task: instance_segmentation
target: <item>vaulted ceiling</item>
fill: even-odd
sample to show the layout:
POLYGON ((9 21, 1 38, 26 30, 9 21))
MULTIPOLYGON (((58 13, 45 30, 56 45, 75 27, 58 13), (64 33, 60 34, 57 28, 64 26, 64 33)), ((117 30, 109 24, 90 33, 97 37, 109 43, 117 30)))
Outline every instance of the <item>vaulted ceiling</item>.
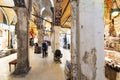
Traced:
MULTIPOLYGON (((44 18, 49 19, 47 20, 51 22, 52 21, 52 17, 53 15, 51 9, 51 7, 58 6, 56 2, 56 0, 52 1, 53 0, 33 0, 33 3, 36 2, 38 9, 38 10, 41 14, 39 15, 42 16, 44 18), (44 11, 43 9, 44 7, 44 11), (52 2, 54 3, 51 3, 52 2)), ((71 18, 70 20, 71 16, 70 13, 71 15, 70 9, 71 11, 70 7, 71 9, 70 0, 61 0, 64 1, 60 3, 60 7, 62 7, 62 11, 61 22, 61 26, 64 27, 71 27, 71 18)), ((7 24, 15 24, 17 20, 17 17, 13 9, 10 8, 0 7, 0 9, 5 16, 7 24)), ((12 6, 10 7, 14 6, 14 4, 13 0, 0 0, 0 5, 7 6, 12 6)), ((2 18, 2 15, 1 16, 2 18)))
MULTIPOLYGON (((52 19, 52 14, 51 7, 57 8, 55 7, 60 7, 62 8, 61 19, 61 24, 60 22, 61 27, 69 27, 67 28, 71 27, 71 7, 70 0, 33 0, 33 3, 36 2, 38 9, 38 11, 42 14, 40 14, 42 17, 47 19, 48 17, 48 21, 49 19, 51 23, 52 19), (59 1, 63 1, 59 3, 56 2, 59 1)), ((6 19, 7 24, 15 24, 17 20, 17 17, 13 9, 10 8, 0 7, 0 10, 3 14, 0 14, 1 19, 3 15, 4 15, 4 16, 6 19)), ((7 6, 14 6, 14 4, 13 0, 0 0, 0 5, 7 6)), ((115 7, 116 7, 120 8, 120 0, 114 0, 115 1, 113 2, 113 0, 109 0, 105 0, 105 4, 107 2, 109 9, 111 5, 112 6, 111 2, 116 3, 115 4, 117 3, 117 6, 112 5, 115 7)))

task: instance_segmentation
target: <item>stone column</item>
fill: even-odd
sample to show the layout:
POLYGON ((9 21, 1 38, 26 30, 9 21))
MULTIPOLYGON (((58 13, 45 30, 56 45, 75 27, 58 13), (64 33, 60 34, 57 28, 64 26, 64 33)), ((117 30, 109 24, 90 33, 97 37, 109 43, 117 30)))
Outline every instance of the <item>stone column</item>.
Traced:
POLYGON ((40 5, 41 6, 39 3, 41 2, 38 0, 34 0, 34 1, 33 4, 34 2, 33 7, 34 11, 34 15, 36 18, 35 19, 35 23, 37 26, 38 33, 37 35, 38 41, 38 43, 40 46, 43 40, 44 35, 43 34, 43 19, 39 17, 42 15, 40 13, 41 9, 40 5))
MULTIPOLYGON (((38 35, 37 34, 38 40, 38 44, 41 45, 43 41, 44 34, 43 33, 43 25, 42 27, 43 22, 42 19, 38 18, 37 17, 37 21, 40 23, 37 23, 38 35)), ((38 13, 37 13, 37 14, 41 15, 38 13)))
POLYGON ((53 53, 55 51, 54 46, 55 48, 54 44, 55 46, 54 41, 54 31, 52 31, 51 34, 51 45, 52 51, 53 53))
POLYGON ((25 8, 17 8, 17 10, 16 11, 18 20, 17 25, 17 45, 18 43, 17 48, 17 65, 14 73, 16 74, 20 74, 27 73, 28 72, 30 68, 29 63, 29 56, 28 52, 29 54, 29 49, 28 44, 29 46, 28 41, 28 36, 29 38, 28 34, 29 36, 28 31, 28 20, 27 9, 25 8))
POLYGON ((54 36, 55 34, 55 50, 58 49, 60 49, 60 26, 55 26, 54 28, 55 32, 54 36))
POLYGON ((71 12, 72 20, 71 33, 71 60, 72 74, 72 80, 77 80, 78 76, 78 64, 77 59, 78 61, 78 56, 76 44, 77 44, 76 41, 76 34, 77 30, 76 32, 77 27, 76 29, 77 25, 77 13, 76 15, 77 11, 77 2, 74 0, 72 1, 71 2, 71 12))
POLYGON ((52 36, 52 41, 51 39, 52 43, 52 49, 54 53, 56 49, 60 49, 60 32, 59 34, 60 30, 60 26, 54 26, 52 36))
POLYGON ((104 74, 104 43, 104 0, 93 0, 89 1, 85 0, 78 0, 78 14, 79 16, 77 22, 78 23, 76 29, 77 27, 77 35, 76 40, 79 40, 78 44, 76 44, 77 48, 78 56, 78 74, 79 78, 76 80, 103 80, 105 79, 104 74))
POLYGON ((43 35, 43 30, 42 29, 38 29, 38 44, 39 42, 40 46, 43 41, 44 33, 43 35))

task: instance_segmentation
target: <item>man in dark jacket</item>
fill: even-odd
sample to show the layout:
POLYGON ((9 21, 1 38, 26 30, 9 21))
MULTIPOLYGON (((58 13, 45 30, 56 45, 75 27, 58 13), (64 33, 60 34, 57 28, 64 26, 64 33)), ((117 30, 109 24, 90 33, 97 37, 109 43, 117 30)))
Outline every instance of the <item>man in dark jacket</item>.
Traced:
POLYGON ((43 58, 47 56, 48 55, 47 50, 48 47, 45 41, 44 43, 43 41, 42 46, 43 56, 42 54, 43 58))

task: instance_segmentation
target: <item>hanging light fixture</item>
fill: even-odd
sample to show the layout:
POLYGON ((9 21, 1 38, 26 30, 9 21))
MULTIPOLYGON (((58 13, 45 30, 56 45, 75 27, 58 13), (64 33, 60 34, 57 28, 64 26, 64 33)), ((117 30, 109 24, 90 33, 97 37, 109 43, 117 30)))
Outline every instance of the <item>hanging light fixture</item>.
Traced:
POLYGON ((120 9, 116 0, 113 0, 113 6, 111 10, 111 14, 112 16, 111 17, 113 18, 119 14, 120 13, 120 9))

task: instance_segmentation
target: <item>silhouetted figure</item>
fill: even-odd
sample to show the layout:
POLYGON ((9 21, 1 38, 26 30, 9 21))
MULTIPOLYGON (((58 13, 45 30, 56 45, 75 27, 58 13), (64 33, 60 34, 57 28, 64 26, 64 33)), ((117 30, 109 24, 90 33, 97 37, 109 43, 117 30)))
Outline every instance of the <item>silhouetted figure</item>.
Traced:
POLYGON ((43 58, 47 56, 48 56, 47 49, 48 51, 48 46, 46 42, 43 42, 42 45, 42 49, 43 53, 42 51, 43 55, 42 54, 43 58))

